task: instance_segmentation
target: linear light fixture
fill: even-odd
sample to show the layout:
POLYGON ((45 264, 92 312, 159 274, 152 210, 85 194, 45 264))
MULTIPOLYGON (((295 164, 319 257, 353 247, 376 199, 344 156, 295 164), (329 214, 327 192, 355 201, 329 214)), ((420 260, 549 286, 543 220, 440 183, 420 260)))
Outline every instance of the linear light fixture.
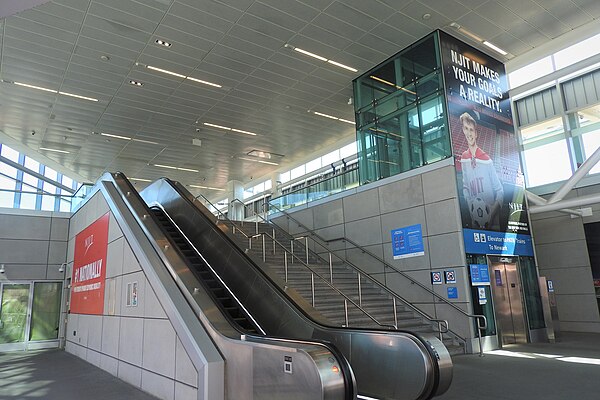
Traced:
POLYGON ((132 141, 144 143, 158 145, 159 143, 151 141, 140 139, 123 136, 105 133, 99 133, 102 135, 108 137, 120 139, 125 140, 130 140, 132 141))
POLYGON ((280 164, 273 162, 267 161, 255 159, 248 158, 242 157, 238 157, 238 159, 242 160, 249 161, 266 164, 278 166, 280 164))
POLYGON ((509 53, 504 50, 500 48, 492 43, 487 41, 483 41, 483 44, 495 51, 503 55, 507 55, 509 53))
POLYGON ((466 36, 477 42, 481 43, 504 56, 512 56, 506 51, 502 49, 490 42, 485 40, 473 33, 466 29, 456 22, 453 22, 449 25, 465 36, 466 36))
POLYGON ((63 95, 80 99, 96 102, 100 101, 99 100, 94 98, 83 96, 66 92, 59 91, 58 93, 62 95, 63 95))
POLYGON ((68 151, 56 149, 49 148, 43 147, 41 147, 38 149, 53 152, 68 154, 70 154, 70 152, 68 151))
POLYGON ((416 95, 416 92, 410 90, 400 86, 396 85, 393 83, 373 75, 368 76, 372 79, 385 84, 396 88, 396 89, 404 91, 411 94, 416 95))
POLYGON ((129 178, 129 180, 143 182, 153 182, 149 179, 139 178, 129 178))
POLYGON ((207 186, 197 185, 190 184, 189 187, 191 187, 201 189, 213 190, 220 191, 225 191, 226 189, 219 188, 207 186))
POLYGON ((257 136, 257 134, 252 132, 247 131, 238 129, 215 124, 204 122, 203 125, 215 128, 242 133, 253 136, 257 136))
POLYGON ((288 48, 300 53, 319 60, 353 72, 358 72, 358 70, 354 68, 327 58, 319 55, 300 48, 294 46, 290 44, 286 43, 283 47, 288 48))
POLYGON ((177 170, 183 171, 194 172, 199 172, 198 170, 186 168, 171 166, 159 164, 153 164, 154 166, 162 168, 177 170))
POLYGON ((222 88, 222 85, 195 78, 178 73, 164 69, 156 67, 150 65, 146 65, 146 68, 152 70, 170 75, 200 83, 206 85, 215 87, 220 88, 222 88))
POLYGON ((313 112, 314 114, 320 116, 331 119, 336 120, 350 124, 355 125, 355 122, 330 115, 314 111, 313 112))
POLYGON ((38 90, 67 96, 76 98, 91 101, 96 102, 100 101, 98 99, 79 95, 67 92, 60 91, 43 87, 37 86, 15 81, 15 82, 12 83, 18 86, 19 86, 38 90))

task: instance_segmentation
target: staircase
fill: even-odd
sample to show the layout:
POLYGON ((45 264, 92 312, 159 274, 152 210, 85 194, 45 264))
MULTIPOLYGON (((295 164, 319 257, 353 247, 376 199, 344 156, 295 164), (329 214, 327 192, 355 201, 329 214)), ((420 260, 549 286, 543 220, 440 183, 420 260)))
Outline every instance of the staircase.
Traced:
MULTIPOLYGON (((228 220, 221 220, 217 223, 223 231, 229 234, 230 238, 255 261, 261 262, 274 271, 289 287, 294 289, 335 326, 345 326, 362 328, 395 329, 407 330, 412 332, 437 334, 431 323, 398 301, 394 301, 391 295, 371 281, 363 277, 354 269, 340 261, 330 264, 309 250, 308 263, 304 243, 279 229, 274 232, 272 225, 265 223, 252 223, 232 222, 228 220), (287 273, 286 270, 286 251, 287 253, 287 273), (313 299, 313 281, 314 283, 314 302, 313 299), (276 242, 274 246, 273 234, 276 242), (263 259, 263 245, 265 250, 263 259)), ((451 354, 464 354, 463 346, 446 334, 443 341, 451 354)))

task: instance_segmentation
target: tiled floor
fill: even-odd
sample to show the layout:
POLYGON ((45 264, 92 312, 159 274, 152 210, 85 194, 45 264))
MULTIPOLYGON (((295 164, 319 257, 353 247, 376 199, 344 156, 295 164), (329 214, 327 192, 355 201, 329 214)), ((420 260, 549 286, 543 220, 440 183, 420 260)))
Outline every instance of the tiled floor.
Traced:
POLYGON ((147 394, 100 369, 62 350, 55 349, 24 352, 0 353, 0 400, 98 400, 102 399, 157 400, 154 396, 147 394))
MULTIPOLYGON (((600 334, 563 333, 561 341, 553 344, 534 344, 507 346, 503 350, 487 353, 481 358, 475 354, 454 357, 454 380, 448 392, 437 399, 444 400, 519 400, 523 399, 558 400, 600 400, 600 334)), ((148 395, 84 361, 60 350, 45 350, 28 352, 0 353, 0 400, 35 399, 43 400, 106 399, 155 400, 153 396, 148 395)))

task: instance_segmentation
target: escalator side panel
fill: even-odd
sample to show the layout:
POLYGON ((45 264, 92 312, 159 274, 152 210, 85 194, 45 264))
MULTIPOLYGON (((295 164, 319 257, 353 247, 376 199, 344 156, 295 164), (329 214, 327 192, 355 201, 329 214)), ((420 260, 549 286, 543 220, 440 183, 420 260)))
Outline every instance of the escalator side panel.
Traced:
MULTIPOLYGON (((221 277, 243 302, 267 332, 289 337, 319 339, 329 341, 339 348, 350 362, 355 373, 360 394, 380 399, 394 399, 397 393, 404 399, 422 400, 441 394, 447 389, 449 381, 439 384, 440 377, 448 378, 448 374, 440 374, 440 359, 425 345, 426 340, 410 332, 366 330, 328 327, 294 305, 281 289, 282 285, 277 285, 244 254, 244 248, 238 248, 231 238, 215 225, 215 218, 201 205, 191 205, 192 196, 182 188, 174 186, 171 191, 161 190, 163 197, 151 192, 156 190, 154 184, 143 190, 142 195, 149 204, 156 203, 161 204, 165 210, 215 268, 221 277), (376 373, 383 364, 402 372, 393 375, 393 380, 386 375, 376 373)), ((443 368, 452 368, 449 355, 440 341, 431 339, 430 343, 441 350, 436 353, 448 358, 443 368)), ((165 179, 160 185, 167 184, 165 179)))

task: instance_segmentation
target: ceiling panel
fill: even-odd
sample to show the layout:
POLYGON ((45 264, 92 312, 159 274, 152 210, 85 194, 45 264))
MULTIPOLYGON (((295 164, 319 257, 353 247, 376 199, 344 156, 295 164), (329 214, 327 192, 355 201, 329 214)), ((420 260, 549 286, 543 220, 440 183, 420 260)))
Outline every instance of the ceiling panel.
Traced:
POLYGON ((318 111, 351 120, 355 112, 347 100, 352 96, 352 80, 358 75, 283 47, 287 43, 365 71, 436 28, 446 29, 453 20, 485 39, 490 40, 518 56, 600 16, 598 0, 486 0, 233 0, 228 2, 208 0, 56 0, 6 19, 2 40, 1 77, 98 98, 100 102, 91 102, 4 83, 0 84, 0 129, 37 152, 42 142, 72 152, 66 155, 47 154, 64 165, 65 170, 82 174, 92 181, 108 169, 146 178, 168 175, 186 184, 202 182, 209 186, 225 185, 228 180, 252 181, 279 169, 286 169, 318 152, 323 146, 354 136, 354 126, 322 117, 307 111, 318 111), (279 167, 238 160, 254 147, 286 155, 279 167), (221 89, 147 69, 146 64, 223 85, 221 89), (204 121, 259 133, 253 136, 206 127, 204 121), (198 169, 199 173, 162 169, 146 164, 159 162, 198 169), (158 142, 158 145, 91 134, 93 130, 158 142), (154 43, 158 37, 173 43, 169 49, 154 43), (202 139, 202 146, 192 146, 192 138, 202 139), (129 84, 130 79, 145 83, 140 87, 129 84))

